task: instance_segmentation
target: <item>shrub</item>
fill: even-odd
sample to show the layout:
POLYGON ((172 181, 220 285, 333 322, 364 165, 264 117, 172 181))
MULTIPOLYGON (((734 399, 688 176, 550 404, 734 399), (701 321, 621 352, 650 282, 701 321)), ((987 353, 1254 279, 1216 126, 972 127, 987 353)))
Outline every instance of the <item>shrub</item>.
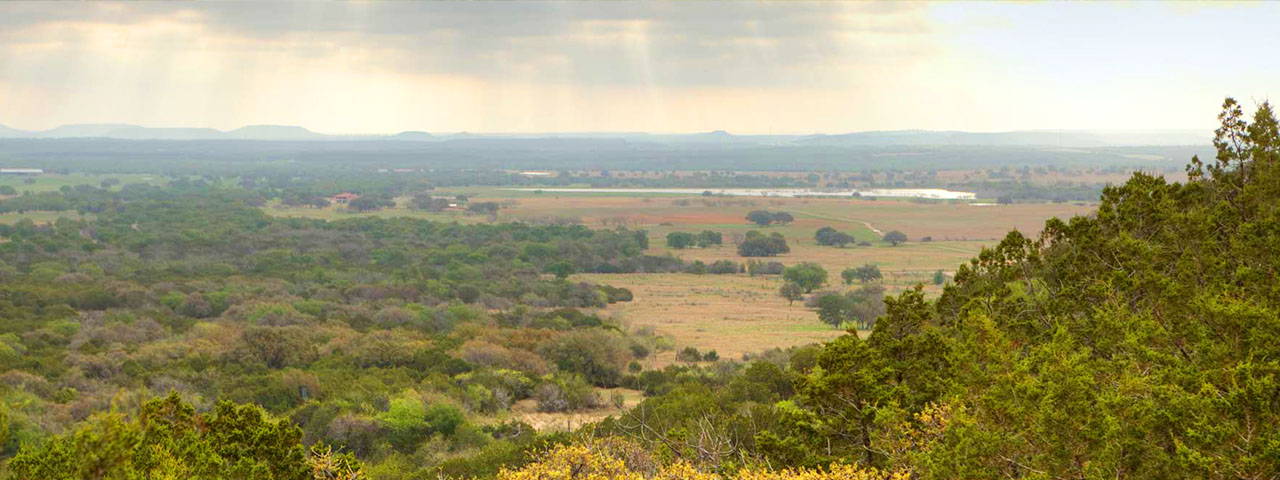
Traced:
POLYGON ((734 274, 740 272, 740 266, 738 263, 728 260, 719 260, 706 267, 706 272, 712 274, 734 274))
POLYGON ((746 235, 745 240, 737 246, 739 255, 746 257, 758 257, 773 256, 784 253, 788 253, 790 250, 786 243, 785 238, 779 233, 775 232, 767 236, 755 231, 749 231, 746 235))
POLYGON ((537 402, 537 409, 542 412, 561 412, 601 407, 601 400, 594 388, 579 375, 559 373, 545 378, 543 382, 534 389, 534 397, 537 402))
POLYGON ((686 232, 672 232, 667 235, 666 242, 668 247, 678 249, 683 249, 695 245, 697 240, 693 234, 686 232))
MULTIPOLYGON (((72 433, 54 438, 43 444, 24 449, 7 464, 11 478, 33 479, 76 478, 268 478, 284 480, 303 480, 319 478, 300 442, 302 432, 289 421, 272 419, 260 407, 221 402, 209 413, 198 413, 175 394, 145 403, 136 418, 128 419, 117 413, 96 416, 72 433)), ((348 457, 343 457, 342 464, 358 472, 360 465, 348 457)))

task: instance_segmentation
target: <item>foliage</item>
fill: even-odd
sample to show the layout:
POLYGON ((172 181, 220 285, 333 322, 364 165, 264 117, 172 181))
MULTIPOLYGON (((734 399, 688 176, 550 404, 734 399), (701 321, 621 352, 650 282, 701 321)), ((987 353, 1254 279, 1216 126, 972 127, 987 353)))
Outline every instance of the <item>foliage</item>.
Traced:
POLYGON ((804 298, 805 292, 803 287, 793 282, 785 282, 780 288, 779 294, 788 300, 789 304, 793 303, 804 298))
POLYGON ((804 293, 809 293, 825 284, 827 279, 827 272, 820 265, 810 262, 804 262, 786 268, 783 273, 783 277, 788 283, 797 285, 802 289, 804 293))
MULTIPOLYGON (((706 376, 640 404, 633 423, 661 432, 695 432, 686 436, 672 434, 652 447, 660 451, 687 452, 696 445, 717 447, 709 463, 727 469, 742 459, 778 465, 819 466, 838 459, 909 474, 913 478, 1270 478, 1280 471, 1280 408, 1274 392, 1280 391, 1279 292, 1273 279, 1280 275, 1280 258, 1272 253, 1280 246, 1280 130, 1269 105, 1262 104, 1249 122, 1234 100, 1225 102, 1213 161, 1193 160, 1183 185, 1139 173, 1123 185, 1107 188, 1095 216, 1049 221, 1038 240, 1015 232, 959 269, 938 300, 927 301, 920 287, 887 299, 869 337, 842 336, 808 355, 794 352, 783 373, 794 377, 795 393, 755 412, 746 397, 711 398, 709 393, 737 380, 706 376), (726 412, 750 418, 750 427, 733 421, 726 412)), ((844 295, 820 294, 816 302, 840 318, 848 304, 844 295)))
POLYGON ((883 237, 883 241, 887 242, 894 246, 896 246, 907 241, 908 239, 904 233, 900 231, 895 230, 885 233, 883 237))
POLYGON ((225 478, 276 479, 345 478, 323 476, 332 472, 345 473, 346 478, 359 478, 358 465, 349 459, 330 457, 322 462, 312 462, 300 442, 301 431, 286 421, 270 419, 259 407, 221 402, 212 412, 201 414, 174 395, 145 403, 136 418, 128 419, 114 413, 97 416, 71 434, 52 438, 44 445, 22 451, 8 463, 10 478, 102 478, 106 479, 155 478, 221 479, 225 478))
POLYGON ((669 248, 682 249, 695 245, 696 239, 694 234, 686 232, 671 232, 666 237, 666 243, 669 248))
POLYGON ((497 475, 499 480, 746 480, 905 480, 911 478, 906 472, 888 472, 835 463, 824 469, 794 469, 772 470, 762 467, 741 470, 735 474, 725 476, 700 470, 683 459, 663 464, 639 446, 613 438, 590 440, 582 443, 557 447, 543 454, 537 461, 517 470, 503 470, 497 475))
POLYGON ((756 210, 748 213, 746 219, 750 222, 760 226, 767 226, 773 224, 787 224, 793 222, 794 218, 790 213, 781 211, 777 212, 772 212, 765 210, 756 210))
MULTIPOLYGON (((404 475, 421 475, 459 455, 521 451, 535 442, 532 438, 514 442, 467 419, 499 416, 520 401, 552 396, 566 409, 595 408, 594 388, 623 382, 623 367, 636 359, 629 345, 649 340, 629 337, 597 316, 576 308, 599 308, 633 298, 627 289, 547 278, 539 274, 557 263, 570 271, 671 271, 682 266, 677 258, 644 256, 644 232, 517 224, 463 225, 408 219, 353 218, 331 222, 267 217, 237 190, 184 183, 166 187, 126 186, 118 191, 74 189, 54 194, 96 215, 41 225, 26 221, 0 227, 0 404, 9 432, 0 444, 0 458, 37 450, 61 432, 127 423, 124 418, 138 418, 143 398, 175 392, 204 411, 220 400, 255 405, 298 426, 299 447, 333 445, 337 452, 321 462, 340 470, 348 452, 371 464, 371 471, 386 472, 384 465, 405 466, 404 475), (119 411, 117 420, 97 420, 94 414, 119 411)), ((72 474, 18 478, 79 478, 72 474)))
POLYGON ((883 278, 882 274, 877 265, 871 264, 865 264, 859 267, 849 268, 842 271, 841 276, 846 285, 851 284, 856 280, 863 282, 877 281, 883 278))
POLYGON ((738 252, 740 256, 749 257, 761 257, 774 256, 790 252, 790 249, 786 242, 785 238, 778 232, 774 232, 766 236, 755 230, 747 232, 744 239, 738 246, 738 252))
POLYGON ((820 229, 815 232, 815 241, 818 245, 844 247, 847 245, 855 242, 856 240, 852 235, 838 231, 831 227, 827 226, 820 229))

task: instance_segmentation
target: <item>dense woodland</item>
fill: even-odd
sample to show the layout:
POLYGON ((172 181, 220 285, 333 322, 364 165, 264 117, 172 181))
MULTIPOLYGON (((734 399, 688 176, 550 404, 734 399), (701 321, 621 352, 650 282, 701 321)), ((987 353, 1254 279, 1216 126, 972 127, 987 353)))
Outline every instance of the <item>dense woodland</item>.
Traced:
POLYGON ((467 226, 367 219, 334 222, 270 219, 235 198, 210 192, 159 190, 115 200, 91 221, 17 225, 0 231, 3 387, 6 470, 11 478, 387 478, 492 477, 507 479, 740 479, 1169 478, 1256 479, 1280 476, 1280 203, 1280 128, 1266 103, 1250 119, 1229 99, 1220 118, 1215 158, 1192 159, 1184 184, 1141 173, 1103 192, 1096 215, 1049 221, 1038 237, 1015 232, 961 267, 940 298, 928 301, 919 288, 888 299, 868 338, 850 334, 823 345, 765 352, 739 362, 645 370, 627 366, 661 345, 660 339, 625 331, 579 309, 626 300, 626 293, 605 286, 573 284, 542 272, 663 269, 670 261, 642 255, 643 237, 634 232, 517 225, 467 226), (644 403, 573 434, 539 435, 521 424, 473 422, 517 399, 533 398, 550 411, 596 403, 589 386, 625 385, 645 391, 644 403))

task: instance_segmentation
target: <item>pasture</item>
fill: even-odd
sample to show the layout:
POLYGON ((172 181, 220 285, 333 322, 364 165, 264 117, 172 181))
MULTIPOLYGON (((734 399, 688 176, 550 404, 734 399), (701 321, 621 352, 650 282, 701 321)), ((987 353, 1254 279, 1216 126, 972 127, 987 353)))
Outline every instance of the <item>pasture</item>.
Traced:
POLYGON ((100 186, 102 181, 110 178, 120 181, 112 189, 119 189, 122 185, 133 184, 149 184, 156 185, 165 183, 166 179, 162 175, 136 174, 60 174, 46 173, 39 175, 0 175, 0 186, 10 186, 20 193, 28 191, 34 193, 56 191, 65 186, 89 185, 100 186))
MULTIPOLYGON (((792 252, 762 260, 786 263, 815 262, 828 270, 827 289, 846 289, 839 278, 842 270, 867 264, 877 265, 884 274, 883 284, 890 296, 922 283, 928 296, 936 296, 942 289, 931 282, 938 269, 948 274, 1014 229, 1035 236, 1046 219, 1090 213, 1093 204, 1047 203, 980 205, 958 202, 899 199, 723 197, 658 194, 563 193, 535 192, 473 187, 438 191, 439 195, 467 194, 475 201, 495 201, 504 205, 496 218, 459 211, 427 212, 407 208, 408 198, 398 198, 397 207, 368 213, 351 213, 345 207, 309 208, 270 204, 263 209, 270 215, 336 219, 366 215, 419 218, 467 223, 519 221, 535 223, 576 222, 595 228, 625 227, 649 232, 651 255, 671 254, 688 261, 748 261, 738 255, 735 244, 750 230, 781 233, 787 240, 792 252), (671 249, 665 245, 666 234, 677 231, 695 232, 710 229, 724 234, 724 244, 707 248, 671 249), (871 246, 834 247, 817 245, 813 233, 826 225, 847 233, 871 246), (758 226, 745 221, 747 213, 759 209, 790 212, 796 219, 787 225, 758 226), (895 247, 880 240, 884 232, 902 230, 910 240, 895 247)), ((634 301, 613 305, 601 312, 631 329, 647 328, 672 339, 677 351, 690 345, 703 351, 715 349, 722 359, 740 359, 744 354, 829 340, 845 332, 820 322, 816 314, 799 302, 792 304, 777 294, 783 280, 778 276, 667 274, 575 274, 570 280, 594 282, 628 288, 634 293, 634 301)), ((675 362, 675 351, 664 351, 647 358, 646 368, 657 368, 675 362)))

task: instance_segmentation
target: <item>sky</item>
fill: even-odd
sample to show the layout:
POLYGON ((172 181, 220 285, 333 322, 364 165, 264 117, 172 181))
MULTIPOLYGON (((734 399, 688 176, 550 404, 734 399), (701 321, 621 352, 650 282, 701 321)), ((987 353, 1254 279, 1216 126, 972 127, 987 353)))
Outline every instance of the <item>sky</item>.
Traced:
POLYGON ((405 131, 501 133, 566 132, 698 132, 716 130, 760 134, 796 134, 909 129, 988 131, 1056 129, 1133 130, 1211 128, 1224 96, 1233 96, 1250 106, 1280 94, 1280 28, 1280 2, 1239 3, 1149 2, 1044 3, 696 2, 272 2, 150 2, 124 3, 0 2, 0 124, 33 131, 72 123, 128 123, 156 127, 211 127, 225 130, 253 124, 301 125, 324 133, 369 134, 405 131))

